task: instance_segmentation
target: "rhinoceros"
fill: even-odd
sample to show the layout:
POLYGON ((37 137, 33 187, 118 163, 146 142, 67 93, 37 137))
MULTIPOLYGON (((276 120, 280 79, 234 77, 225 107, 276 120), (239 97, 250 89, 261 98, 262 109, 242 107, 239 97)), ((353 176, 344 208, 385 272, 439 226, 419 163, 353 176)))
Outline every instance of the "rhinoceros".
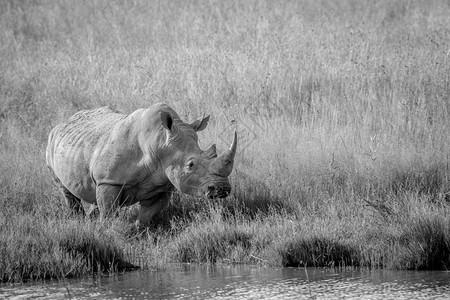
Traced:
POLYGON ((183 193, 199 197, 205 196, 211 199, 227 197, 232 189, 228 178, 232 170, 237 144, 237 136, 236 131, 230 148, 220 156, 217 156, 215 143, 204 152, 199 146, 197 132, 205 129, 209 120, 209 115, 191 123, 184 123, 175 111, 165 104, 159 103, 146 109, 139 109, 128 115, 119 113, 108 107, 78 112, 66 122, 58 125, 50 132, 46 152, 46 162, 54 178, 59 184, 68 205, 74 212, 85 214, 81 200, 90 203, 92 207, 98 207, 101 219, 111 216, 119 207, 131 205, 139 202, 140 208, 137 225, 144 227, 149 225, 153 217, 167 205, 171 193, 175 188, 183 193))

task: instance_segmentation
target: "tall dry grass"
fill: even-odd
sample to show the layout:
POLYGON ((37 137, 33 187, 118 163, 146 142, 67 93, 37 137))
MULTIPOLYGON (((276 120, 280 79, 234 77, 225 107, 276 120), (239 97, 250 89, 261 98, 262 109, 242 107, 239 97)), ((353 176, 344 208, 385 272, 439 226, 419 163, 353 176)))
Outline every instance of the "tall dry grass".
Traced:
POLYGON ((4 281, 67 275, 71 269, 74 276, 92 272, 92 265, 79 263, 112 256, 111 263, 132 253, 129 260, 141 265, 163 267, 170 261, 250 263, 268 265, 360 266, 421 269, 449 267, 449 198, 450 100, 450 26, 448 1, 282 1, 234 1, 97 1, 83 2, 61 1, 1 1, 0 8, 0 159, 1 167, 0 272, 4 281), (199 134, 203 148, 216 141, 220 149, 227 147, 234 129, 239 131, 239 147, 233 175, 234 194, 226 200, 212 203, 188 197, 175 196, 152 230, 142 236, 136 236, 129 227, 134 212, 133 208, 115 223, 98 224, 69 217, 45 167, 44 152, 47 135, 51 128, 80 110, 107 105, 126 113, 157 102, 168 102, 186 121, 207 112, 212 116, 209 129, 199 134), (99 249, 106 249, 108 254, 92 256, 99 249))

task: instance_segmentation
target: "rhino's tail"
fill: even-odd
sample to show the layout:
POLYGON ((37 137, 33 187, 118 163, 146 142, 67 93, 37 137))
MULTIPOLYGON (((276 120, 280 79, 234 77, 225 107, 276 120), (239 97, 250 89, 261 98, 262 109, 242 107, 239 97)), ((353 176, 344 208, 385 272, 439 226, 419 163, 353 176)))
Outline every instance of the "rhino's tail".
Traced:
POLYGON ((52 167, 51 166, 47 166, 49 171, 50 175, 55 183, 57 184, 58 188, 62 188, 64 187, 62 183, 58 177, 56 175, 52 167))

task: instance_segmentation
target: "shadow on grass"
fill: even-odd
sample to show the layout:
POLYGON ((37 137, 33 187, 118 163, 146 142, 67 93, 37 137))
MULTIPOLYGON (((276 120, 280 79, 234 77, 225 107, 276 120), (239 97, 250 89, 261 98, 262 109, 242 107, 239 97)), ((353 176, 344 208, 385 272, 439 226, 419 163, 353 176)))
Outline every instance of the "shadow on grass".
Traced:
POLYGON ((395 266, 397 268, 405 268, 419 270, 448 270, 450 267, 450 236, 449 232, 450 226, 450 221, 442 218, 428 218, 426 215, 411 221, 409 225, 404 227, 403 231, 398 240, 399 256, 395 266))
MULTIPOLYGON (((108 236, 104 236, 100 233, 96 232, 87 232, 80 238, 79 234, 67 234, 60 239, 59 243, 59 247, 70 256, 81 260, 86 269, 93 273, 110 273, 120 271, 124 271, 137 269, 138 267, 126 261, 126 260, 123 250, 109 240, 111 240, 108 236)), ((67 277, 73 274, 66 274, 67 277)))
POLYGON ((231 179, 233 186, 232 194, 228 198, 209 200, 211 199, 197 198, 181 194, 179 191, 174 191, 169 204, 161 213, 154 217, 154 225, 150 228, 154 230, 159 228, 168 229, 173 228, 174 222, 189 223, 201 216, 208 216, 212 208, 221 210, 223 218, 245 218, 251 220, 257 217, 263 217, 271 214, 278 213, 295 212, 297 208, 292 202, 285 200, 285 197, 281 196, 279 191, 275 193, 262 181, 253 176, 240 172, 236 174, 231 179))
POLYGON ((278 250, 280 252, 282 259, 282 265, 285 267, 298 267, 302 266, 315 267, 336 267, 359 266, 358 252, 351 246, 339 241, 332 240, 328 238, 309 237, 307 238, 300 238, 288 241, 278 250))

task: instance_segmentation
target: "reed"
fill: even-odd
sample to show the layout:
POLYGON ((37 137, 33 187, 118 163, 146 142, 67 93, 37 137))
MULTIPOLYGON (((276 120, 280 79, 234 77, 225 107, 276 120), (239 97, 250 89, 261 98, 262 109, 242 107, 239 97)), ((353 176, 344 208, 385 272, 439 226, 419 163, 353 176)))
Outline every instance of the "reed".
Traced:
POLYGON ((450 82, 448 1, 356 1, 139 1, 115 2, 99 0, 83 3, 68 1, 11 1, 0 2, 0 166, 0 281, 12 281, 81 275, 99 271, 106 272, 132 267, 126 262, 145 267, 165 268, 172 262, 244 263, 271 266, 316 266, 415 269, 444 269, 450 265, 449 214, 450 82), (47 172, 44 155, 47 136, 51 128, 80 110, 107 105, 126 113, 158 102, 167 102, 187 121, 206 113, 212 114, 209 128, 199 134, 203 148, 217 141, 219 150, 227 147, 234 129, 238 129, 239 145, 232 179, 234 194, 225 200, 211 202, 176 194, 148 232, 136 233, 132 225, 137 208, 124 209, 119 218, 105 222, 84 220, 68 215, 61 196, 47 172))

